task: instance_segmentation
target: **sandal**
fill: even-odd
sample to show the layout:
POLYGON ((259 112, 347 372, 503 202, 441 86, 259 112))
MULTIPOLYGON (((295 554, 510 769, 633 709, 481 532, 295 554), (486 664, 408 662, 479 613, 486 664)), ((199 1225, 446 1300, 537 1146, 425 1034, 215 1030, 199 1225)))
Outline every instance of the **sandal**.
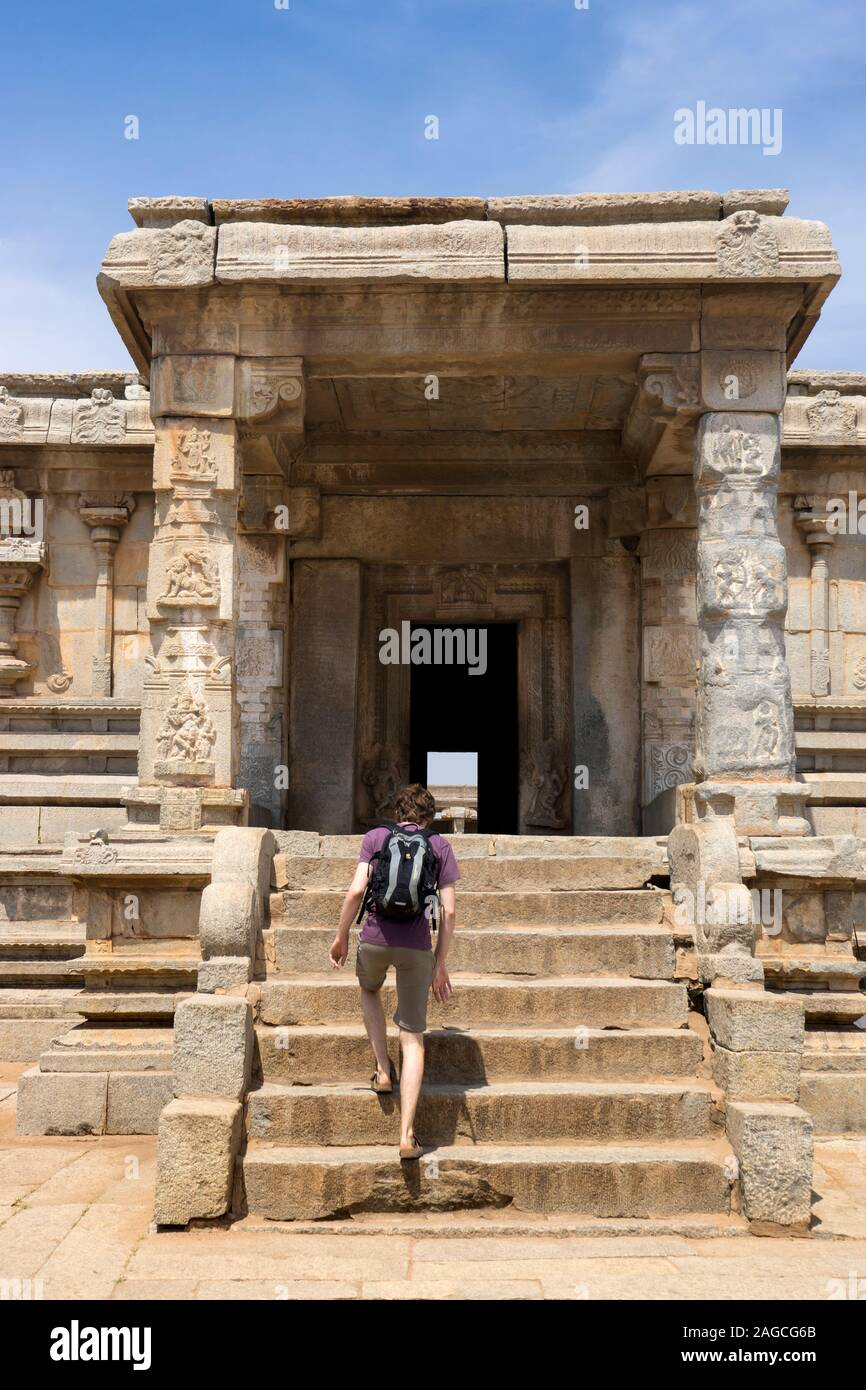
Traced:
POLYGON ((413 1134, 411 1146, 405 1146, 401 1145, 399 1149, 399 1156, 401 1160, 416 1160, 420 1159, 424 1152, 424 1148, 413 1134))
POLYGON ((378 1080, 378 1069, 371 1075, 371 1087, 375 1094, 391 1094, 393 1091, 393 1084, 391 1080, 385 1085, 381 1084, 378 1080))

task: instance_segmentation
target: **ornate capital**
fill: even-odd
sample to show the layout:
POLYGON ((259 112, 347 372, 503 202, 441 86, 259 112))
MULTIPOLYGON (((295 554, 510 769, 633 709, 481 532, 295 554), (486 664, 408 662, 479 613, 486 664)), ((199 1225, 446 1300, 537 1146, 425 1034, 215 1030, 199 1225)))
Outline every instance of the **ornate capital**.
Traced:
POLYGON ((270 429, 288 430, 300 433, 304 430, 305 386, 302 358, 281 358, 243 359, 237 361, 237 416, 250 426, 265 425, 270 429))

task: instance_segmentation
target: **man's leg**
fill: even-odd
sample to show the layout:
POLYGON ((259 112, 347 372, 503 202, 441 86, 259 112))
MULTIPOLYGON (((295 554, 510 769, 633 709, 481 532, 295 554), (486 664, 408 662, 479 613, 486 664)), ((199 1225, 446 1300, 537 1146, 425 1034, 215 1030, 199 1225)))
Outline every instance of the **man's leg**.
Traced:
POLYGON ((387 1048, 387 1028, 380 990, 374 992, 361 987, 362 1014, 365 1026, 376 1060, 378 1084, 384 1085, 390 1082, 390 1061, 387 1048))
POLYGON ((411 1145, 414 1132, 414 1120, 423 1078, 425 1058, 424 1039, 423 1033, 413 1033, 401 1028, 400 1039, 402 1054, 402 1064, 400 1077, 401 1147, 407 1147, 411 1145))

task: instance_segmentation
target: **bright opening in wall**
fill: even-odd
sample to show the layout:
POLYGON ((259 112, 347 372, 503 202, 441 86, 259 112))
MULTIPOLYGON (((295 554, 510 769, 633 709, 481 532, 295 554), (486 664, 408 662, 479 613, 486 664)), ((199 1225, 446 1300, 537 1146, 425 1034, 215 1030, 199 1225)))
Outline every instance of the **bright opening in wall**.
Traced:
POLYGON ((427 752, 427 772, 426 783, 428 787, 439 786, 464 786, 478 788, 478 752, 427 752))

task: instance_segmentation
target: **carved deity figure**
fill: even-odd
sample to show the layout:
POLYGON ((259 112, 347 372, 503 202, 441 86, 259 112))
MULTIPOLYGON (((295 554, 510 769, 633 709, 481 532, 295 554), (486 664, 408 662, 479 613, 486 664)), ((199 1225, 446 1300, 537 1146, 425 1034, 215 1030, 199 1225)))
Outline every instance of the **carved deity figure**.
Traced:
POLYGON ((216 475, 215 463, 211 453, 211 432, 207 430, 199 430, 196 425, 183 433, 178 444, 177 453, 173 461, 175 476, 184 476, 204 480, 212 480, 216 475))
POLYGON ((215 567, 203 551, 187 550, 176 556, 166 569, 166 590, 160 599, 181 601, 211 603, 218 597, 218 578, 215 567))
POLYGON ((777 708, 772 701, 764 700, 757 707, 754 714, 755 726, 752 757, 756 760, 770 761, 776 756, 780 735, 777 708))
POLYGON ((558 803, 566 785, 565 777, 557 755, 556 743, 551 738, 543 743, 539 764, 532 770, 531 781, 533 793, 526 819, 528 824, 544 827, 557 828, 562 827, 562 818, 558 812, 558 803))
POLYGON ((177 694, 166 712, 165 719, 157 737, 157 749, 160 759, 193 762, 204 762, 208 760, 216 737, 216 729, 209 715, 205 702, 195 696, 191 690, 187 689, 177 694))

